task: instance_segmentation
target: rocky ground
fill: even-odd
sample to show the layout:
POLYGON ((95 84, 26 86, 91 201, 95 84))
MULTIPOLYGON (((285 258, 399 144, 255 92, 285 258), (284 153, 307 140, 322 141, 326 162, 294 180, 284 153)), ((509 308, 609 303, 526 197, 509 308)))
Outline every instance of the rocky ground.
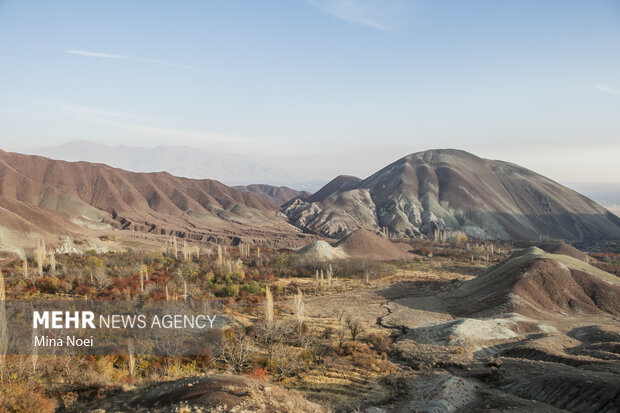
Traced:
POLYGON ((285 390, 265 382, 239 376, 227 375, 211 375, 209 376, 193 377, 162 383, 143 389, 119 393, 118 395, 80 406, 74 406, 74 410, 87 411, 94 413, 125 411, 138 412, 177 412, 181 413, 200 412, 254 412, 258 411, 273 412, 328 412, 325 408, 304 399, 296 393, 285 390))
MULTIPOLYGON (((305 323, 312 332, 331 330, 334 337, 348 319, 357 320, 364 326, 362 337, 367 344, 371 336, 386 338, 385 356, 360 367, 342 355, 278 383, 231 375, 209 375, 186 378, 108 394, 104 398, 81 405, 77 411, 107 412, 118 411, 191 412, 259 411, 282 412, 326 411, 393 412, 614 412, 620 411, 620 320, 616 314, 617 281, 578 259, 531 250, 491 268, 467 262, 444 259, 424 260, 415 265, 403 265, 387 277, 362 279, 336 278, 332 287, 305 296, 305 323), (557 273, 582 279, 584 271, 606 280, 604 284, 589 284, 588 296, 597 308, 580 301, 554 312, 555 306, 563 304, 538 295, 526 295, 519 281, 538 280, 537 260, 558 260, 557 273), (462 313, 463 291, 482 297, 493 297, 493 301, 483 302, 484 311, 462 313), (538 299, 547 306, 526 301, 538 299), (527 314, 518 313, 518 309, 529 309, 527 314), (570 273, 571 267, 580 268, 579 272, 570 273)), ((282 278, 274 282, 273 288, 295 285, 307 291, 313 288, 313 278, 282 278)), ((279 303, 278 318, 293 318, 292 301, 279 303)), ((554 297, 563 297, 570 285, 564 283, 558 293, 548 289, 554 297)))
POLYGON ((373 326, 374 330, 389 334, 394 338, 390 359, 397 367, 402 394, 379 407, 387 411, 408 412, 475 412, 479 411, 582 412, 616 412, 620 407, 620 319, 605 314, 564 316, 548 314, 542 319, 534 319, 516 314, 507 314, 492 318, 461 318, 453 316, 447 309, 449 301, 444 300, 447 294, 472 276, 462 273, 439 270, 403 274, 354 291, 309 299, 306 307, 313 318, 338 317, 339 312, 348 311, 373 326))

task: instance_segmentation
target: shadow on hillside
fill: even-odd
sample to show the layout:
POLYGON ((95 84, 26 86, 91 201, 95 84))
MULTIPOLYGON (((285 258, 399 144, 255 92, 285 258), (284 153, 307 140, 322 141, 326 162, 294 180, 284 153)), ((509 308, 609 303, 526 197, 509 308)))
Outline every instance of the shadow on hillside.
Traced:
MULTIPOLYGON (((377 294, 391 301, 412 297, 416 297, 421 298, 434 296, 442 292, 452 290, 462 285, 463 281, 455 279, 451 280, 422 280, 410 281, 393 284, 383 289, 377 291, 377 294)), ((406 305, 413 304, 418 310, 430 310, 419 300, 412 300, 406 305)))
POLYGON ((473 267, 470 265, 451 265, 449 266, 444 266, 443 269, 450 272, 470 276, 479 276, 489 269, 486 267, 473 267))

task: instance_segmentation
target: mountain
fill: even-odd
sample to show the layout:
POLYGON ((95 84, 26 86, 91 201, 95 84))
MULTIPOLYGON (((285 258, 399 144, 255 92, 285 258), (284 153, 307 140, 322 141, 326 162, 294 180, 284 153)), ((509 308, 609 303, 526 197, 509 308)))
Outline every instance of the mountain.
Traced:
POLYGON ((464 151, 447 149, 421 152, 406 156, 387 166, 364 180, 337 178, 306 200, 297 199, 284 206, 283 211, 292 223, 305 231, 333 237, 341 237, 354 230, 361 228, 377 233, 388 230, 391 235, 408 237, 433 236, 461 231, 472 237, 481 239, 534 240, 542 236, 550 238, 572 240, 611 238, 620 238, 620 218, 589 199, 545 177, 512 163, 483 159, 464 151))
POLYGON ((233 188, 243 192, 252 193, 264 199, 268 200, 274 204, 279 206, 284 204, 293 199, 298 197, 305 198, 309 197, 312 193, 305 191, 298 191, 285 186, 274 186, 262 184, 251 184, 253 185, 241 186, 234 186, 233 188))
POLYGON ((49 239, 58 233, 79 234, 115 228, 161 235, 174 234, 179 237, 202 241, 229 241, 237 237, 256 243, 268 240, 276 245, 295 246, 310 241, 299 234, 297 229, 288 224, 274 204, 256 195, 231 188, 217 181, 206 179, 200 180, 176 177, 166 172, 148 173, 131 172, 101 164, 59 161, 37 156, 0 151, 0 245, 5 251, 20 249, 19 242, 31 244, 36 237, 43 236, 49 239))
POLYGON ((321 201, 339 192, 345 191, 349 189, 353 188, 361 182, 361 179, 353 176, 344 175, 340 175, 329 182, 318 191, 306 199, 304 199, 308 202, 316 202, 321 201))
POLYGON ((84 140, 77 140, 54 146, 41 148, 33 150, 31 154, 67 161, 84 161, 104 164, 134 172, 154 172, 165 171, 176 176, 198 179, 208 178, 222 182, 228 185, 242 185, 252 182, 263 182, 276 183, 280 185, 292 185, 301 189, 316 188, 316 182, 293 177, 287 172, 233 153, 227 154, 212 154, 196 148, 181 145, 167 146, 162 145, 151 148, 130 146, 110 146, 84 140))

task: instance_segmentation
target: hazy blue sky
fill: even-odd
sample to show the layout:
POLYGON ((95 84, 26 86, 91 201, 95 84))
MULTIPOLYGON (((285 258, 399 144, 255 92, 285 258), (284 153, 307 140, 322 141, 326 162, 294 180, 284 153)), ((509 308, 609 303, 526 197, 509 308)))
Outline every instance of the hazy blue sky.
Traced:
POLYGON ((403 155, 425 149, 455 147, 483 156, 516 162, 560 181, 620 181, 620 0, 498 1, 298 0, 266 1, 56 1, 0 0, 0 149, 22 151, 78 139, 131 145, 184 144, 211 151, 250 155, 308 175, 309 179, 325 179, 342 172, 364 177, 403 155))

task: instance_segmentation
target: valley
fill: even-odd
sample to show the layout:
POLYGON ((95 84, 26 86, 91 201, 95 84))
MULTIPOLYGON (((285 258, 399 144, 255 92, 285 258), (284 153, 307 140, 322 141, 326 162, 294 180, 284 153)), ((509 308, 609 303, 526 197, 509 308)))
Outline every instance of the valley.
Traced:
POLYGON ((0 1, 0 413, 620 413, 620 76, 620 1, 567 1, 298 0, 292 1, 0 1))
POLYGON ((616 412, 620 406, 620 257, 617 218, 590 200, 529 171, 455 151, 432 151, 408 156, 365 180, 340 176, 313 195, 265 185, 230 188, 216 181, 179 178, 166 173, 133 173, 98 164, 72 163, 0 151, 2 291, 7 300, 119 300, 175 302, 219 299, 227 321, 219 351, 196 356, 156 356, 131 353, 87 356, 7 355, 2 363, 0 403, 11 411, 68 412, 142 411, 155 412, 205 411, 420 412, 616 412), (488 170, 498 174, 479 179, 488 170))

